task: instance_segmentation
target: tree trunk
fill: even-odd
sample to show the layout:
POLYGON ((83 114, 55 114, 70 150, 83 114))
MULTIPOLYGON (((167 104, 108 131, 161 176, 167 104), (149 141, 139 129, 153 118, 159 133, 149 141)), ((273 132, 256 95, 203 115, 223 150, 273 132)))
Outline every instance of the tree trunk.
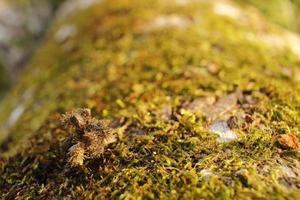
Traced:
POLYGON ((75 4, 65 4, 49 31, 44 43, 35 54, 16 86, 2 102, 0 114, 0 138, 1 144, 0 193, 5 198, 33 198, 50 199, 62 197, 76 199, 113 198, 136 199, 141 198, 158 199, 299 199, 300 173, 299 151, 300 95, 300 40, 298 36, 270 23, 256 11, 248 7, 242 8, 231 2, 223 1, 181 0, 99 0, 79 1, 75 4), (92 113, 83 115, 77 108, 88 108, 92 113), (104 125, 108 119, 110 128, 104 125))

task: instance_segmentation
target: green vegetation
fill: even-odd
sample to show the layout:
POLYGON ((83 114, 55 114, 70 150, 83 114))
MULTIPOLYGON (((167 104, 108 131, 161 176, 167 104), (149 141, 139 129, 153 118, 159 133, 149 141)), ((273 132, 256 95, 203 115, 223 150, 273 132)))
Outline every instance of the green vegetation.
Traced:
POLYGON ((56 22, 51 29, 44 44, 35 55, 19 83, 5 99, 1 107, 0 120, 3 124, 0 136, 2 156, 0 163, 0 193, 4 199, 48 199, 62 197, 78 199, 105 199, 109 198, 134 199, 300 199, 299 178, 300 156, 298 146, 300 115, 300 86, 299 79, 300 61, 294 50, 285 46, 273 46, 265 38, 286 37, 285 32, 265 20, 256 12, 247 10, 238 12, 243 20, 214 14, 214 4, 203 1, 179 5, 167 0, 117 0, 113 3, 106 1, 56 22), (110 121, 114 129, 123 129, 122 136, 116 141, 105 146, 98 156, 89 156, 77 165, 70 165, 70 156, 64 148, 65 142, 76 134, 75 142, 81 141, 72 128, 61 126, 61 115, 77 108, 89 108, 93 117, 110 121), (217 135, 208 130, 215 119, 226 119, 229 127, 237 134, 238 139, 225 143, 219 143, 217 135), (11 123, 12 113, 21 106, 24 111, 15 123, 11 123), (288 138, 293 138, 294 145, 284 144, 288 138))
POLYGON ((239 2, 246 5, 252 5, 256 7, 266 15, 268 19, 286 28, 296 31, 300 32, 300 1, 298 0, 269 0, 265 1, 257 0, 236 0, 239 2))

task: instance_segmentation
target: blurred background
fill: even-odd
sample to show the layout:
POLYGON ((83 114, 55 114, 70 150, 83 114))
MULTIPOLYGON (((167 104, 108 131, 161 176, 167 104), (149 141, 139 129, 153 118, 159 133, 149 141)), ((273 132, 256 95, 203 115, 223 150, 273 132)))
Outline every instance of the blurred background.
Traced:
MULTIPOLYGON (((52 20, 59 16, 55 14, 60 9, 67 9, 67 6, 62 6, 61 3, 75 4, 90 0, 0 0, 0 101, 4 97, 6 92, 16 83, 26 65, 30 60, 32 54, 36 51, 38 51, 38 46, 43 40, 43 38, 52 20)), ((271 21, 287 29, 300 33, 300 0, 231 0, 233 1, 241 6, 250 6, 254 9, 258 9, 262 13, 271 21)))
POLYGON ((63 0, 0 0, 0 100, 9 89, 17 80, 22 70, 28 61, 29 61, 32 54, 41 42, 44 35, 55 14, 55 12, 59 7, 63 0))

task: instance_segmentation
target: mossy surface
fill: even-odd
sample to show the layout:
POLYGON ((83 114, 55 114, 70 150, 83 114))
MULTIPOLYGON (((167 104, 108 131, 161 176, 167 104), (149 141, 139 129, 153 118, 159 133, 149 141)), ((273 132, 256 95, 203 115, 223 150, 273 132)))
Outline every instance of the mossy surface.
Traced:
POLYGON ((283 149, 275 139, 281 134, 292 134, 299 139, 300 106, 299 59, 290 48, 272 46, 259 37, 273 35, 285 37, 282 30, 263 20, 259 14, 241 10, 238 19, 214 14, 214 4, 201 1, 182 3, 165 0, 156 1, 116 0, 96 4, 87 10, 76 13, 54 24, 43 47, 37 52, 16 88, 6 97, 1 108, 0 120, 3 124, 1 137, 3 157, 0 161, 0 190, 3 198, 74 198, 167 199, 300 199, 299 151, 295 149, 283 149), (107 147, 98 159, 86 159, 82 167, 72 168, 68 165, 66 153, 61 147, 63 142, 72 133, 62 127, 58 115, 79 107, 89 107, 95 117, 129 124, 122 138, 107 147), (201 113, 186 109, 195 99, 212 97, 219 99, 240 90, 242 96, 231 115, 235 117, 240 112, 245 113, 250 119, 232 129, 239 135, 237 140, 227 143, 219 143, 216 135, 210 132, 208 128, 211 122, 201 113), (71 26, 77 31, 57 41, 57 32, 71 26), (14 123, 10 123, 14 112, 21 105, 23 112, 14 123))
POLYGON ((4 93, 8 90, 9 84, 9 80, 8 75, 5 69, 0 62, 0 101, 3 97, 4 93))
POLYGON ((299 21, 300 17, 299 12, 300 14, 300 1, 298 0, 270 0, 266 1, 256 0, 236 0, 242 4, 247 5, 252 5, 256 7, 272 21, 286 28, 296 31, 300 32, 300 25, 299 21))

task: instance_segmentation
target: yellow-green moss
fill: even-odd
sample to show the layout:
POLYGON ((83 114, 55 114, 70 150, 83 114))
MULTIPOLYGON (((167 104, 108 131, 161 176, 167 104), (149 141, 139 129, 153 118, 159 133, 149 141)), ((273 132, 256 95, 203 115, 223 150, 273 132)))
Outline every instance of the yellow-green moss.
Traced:
POLYGON ((261 40, 250 40, 248 35, 257 36, 272 34, 280 35, 283 31, 265 21, 261 22, 259 14, 241 11, 243 21, 229 17, 219 16, 213 13, 213 4, 202 1, 188 4, 174 4, 167 0, 162 1, 118 0, 107 1, 57 22, 50 31, 46 42, 36 54, 18 85, 4 101, 1 108, 0 121, 5 122, 13 110, 20 104, 26 109, 16 123, 10 127, 4 125, 2 129, 7 136, 1 147, 11 157, 2 159, 0 173, 0 190, 4 198, 56 198, 69 196, 75 198, 168 199, 298 199, 300 195, 299 190, 299 178, 290 177, 281 170, 282 165, 291 169, 299 169, 299 153, 295 150, 283 150, 276 144, 276 136, 285 133, 292 133, 299 138, 300 92, 299 78, 296 74, 300 66, 300 61, 289 48, 281 47, 273 47, 261 40), (81 169, 72 169, 67 166, 64 152, 61 148, 61 143, 70 133, 60 127, 57 113, 63 113, 78 107, 87 107, 92 109, 93 114, 99 118, 131 122, 122 140, 109 146, 103 155, 98 159, 89 159, 81 169), (254 120, 241 127, 235 129, 239 136, 239 140, 229 143, 219 144, 215 135, 207 130, 207 121, 202 115, 182 111, 184 103, 200 97, 221 97, 237 89, 255 100, 247 110, 240 101, 239 109, 249 113, 254 120), (73 26, 76 30, 66 40, 59 42, 54 37, 63 26, 73 26), (155 20, 171 16, 177 21, 167 24, 165 28, 155 25, 155 20), (171 116, 162 116, 166 107, 171 107, 171 116), (218 67, 217 73, 212 73, 209 69, 211 63, 218 67))
POLYGON ((299 13, 300 9, 300 1, 298 0, 270 0, 266 1, 256 0, 236 0, 242 4, 247 5, 252 5, 256 7, 264 14, 265 14, 268 19, 286 28, 296 31, 300 32, 300 26, 299 21, 300 17, 299 13))

